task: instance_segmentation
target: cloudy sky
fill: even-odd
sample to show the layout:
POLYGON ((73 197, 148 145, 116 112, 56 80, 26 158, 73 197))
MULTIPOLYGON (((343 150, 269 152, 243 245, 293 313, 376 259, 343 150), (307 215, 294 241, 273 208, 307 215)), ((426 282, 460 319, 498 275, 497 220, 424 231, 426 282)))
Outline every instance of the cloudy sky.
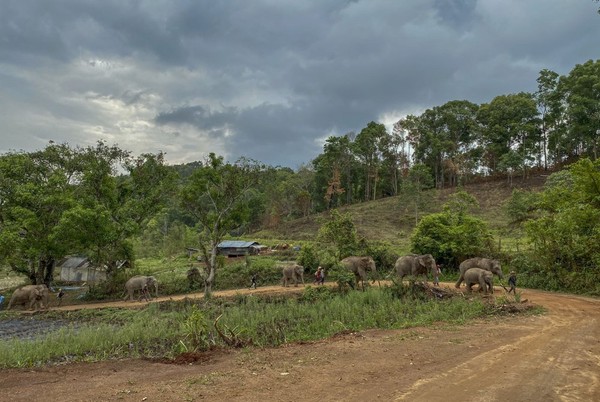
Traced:
POLYGON ((273 165, 297 168, 320 154, 325 137, 360 131, 372 120, 391 126, 398 118, 462 98, 478 103, 489 102, 494 96, 522 91, 535 91, 538 73, 544 67, 565 75, 577 64, 600 57, 600 6, 591 0, 237 0, 222 1, 206 0, 1 0, 0 5, 0 153, 16 150, 31 151, 44 148, 50 141, 85 146, 103 140, 137 154, 164 151, 170 164, 201 160, 212 151, 232 161, 243 155, 273 165))

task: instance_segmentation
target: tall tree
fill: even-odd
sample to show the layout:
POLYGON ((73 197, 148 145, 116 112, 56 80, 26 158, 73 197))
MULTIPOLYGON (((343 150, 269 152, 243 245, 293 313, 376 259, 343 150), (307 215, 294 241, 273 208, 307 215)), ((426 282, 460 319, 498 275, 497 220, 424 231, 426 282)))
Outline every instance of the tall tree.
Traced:
POLYGON ((252 190, 258 182, 259 173, 264 167, 252 160, 241 159, 232 164, 224 162, 223 158, 211 153, 202 168, 197 169, 191 176, 181 193, 182 206, 194 216, 198 222, 199 238, 199 245, 208 269, 208 274, 205 280, 205 295, 211 295, 217 268, 217 246, 222 241, 229 231, 239 227, 249 220, 249 207, 251 200, 252 190))
POLYGON ((541 154, 538 160, 543 161, 544 170, 548 168, 548 147, 550 136, 554 133, 558 134, 561 112, 562 109, 560 99, 560 95, 558 91, 558 85, 559 75, 551 70, 542 69, 537 79, 538 85, 538 89, 535 96, 540 116, 540 121, 541 125, 540 130, 540 147, 541 154))
POLYGON ((569 129, 569 135, 575 148, 573 152, 577 155, 588 155, 594 159, 598 158, 600 148, 600 60, 594 61, 590 60, 585 63, 576 65, 568 75, 560 78, 559 85, 564 94, 567 107, 566 112, 569 129))
POLYGON ((379 170, 381 162, 381 141, 388 136, 385 125, 371 121, 361 131, 357 136, 353 144, 353 149, 355 154, 362 163, 364 179, 364 198, 366 201, 377 198, 377 186, 379 179, 379 170))
POLYGON ((353 202, 356 185, 354 177, 354 172, 356 168, 356 164, 355 157, 351 148, 352 140, 351 142, 352 132, 340 137, 330 136, 325 141, 323 153, 313 160, 313 165, 315 169, 317 183, 315 187, 318 194, 313 198, 319 201, 323 200, 325 209, 332 207, 336 207, 345 203, 348 204, 353 202), (329 198, 327 196, 332 181, 339 181, 339 187, 344 191, 335 193, 329 198), (339 196, 344 193, 344 197, 339 196))
POLYGON ((382 138, 381 145, 383 172, 383 185, 389 188, 388 194, 394 196, 398 195, 400 180, 403 170, 407 171, 409 166, 409 156, 407 146, 408 144, 406 131, 402 129, 400 120, 394 124, 392 134, 382 138))
POLYGON ((477 148, 477 125, 476 116, 479 106, 471 102, 464 100, 457 100, 448 102, 437 109, 439 121, 440 148, 442 155, 442 161, 439 181, 444 185, 447 179, 449 185, 457 185, 459 180, 465 173, 470 172, 472 164, 470 161, 475 155, 473 151, 477 148))
POLYGON ((481 106, 478 113, 478 119, 482 127, 482 138, 486 152, 486 165, 493 172, 498 171, 500 158, 511 150, 515 151, 521 156, 523 172, 537 153, 537 144, 539 144, 539 120, 536 102, 532 94, 522 92, 517 94, 504 95, 495 97, 490 103, 481 106))

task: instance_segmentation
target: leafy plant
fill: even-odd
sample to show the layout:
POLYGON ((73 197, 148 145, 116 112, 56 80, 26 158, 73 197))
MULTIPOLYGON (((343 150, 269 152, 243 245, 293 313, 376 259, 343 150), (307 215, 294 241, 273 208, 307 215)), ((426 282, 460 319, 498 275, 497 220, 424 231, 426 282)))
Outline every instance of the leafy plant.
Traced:
POLYGON ((485 222, 480 219, 466 213, 466 208, 463 202, 446 204, 443 212, 424 216, 416 227, 411 237, 412 251, 419 254, 432 254, 438 263, 451 267, 458 267, 459 263, 469 257, 480 255, 489 255, 493 248, 492 235, 485 222))
POLYGON ((189 345, 193 351, 202 350, 207 349, 214 344, 214 341, 209 330, 209 325, 205 315, 195 304, 191 309, 186 319, 182 324, 182 331, 186 345, 189 345))

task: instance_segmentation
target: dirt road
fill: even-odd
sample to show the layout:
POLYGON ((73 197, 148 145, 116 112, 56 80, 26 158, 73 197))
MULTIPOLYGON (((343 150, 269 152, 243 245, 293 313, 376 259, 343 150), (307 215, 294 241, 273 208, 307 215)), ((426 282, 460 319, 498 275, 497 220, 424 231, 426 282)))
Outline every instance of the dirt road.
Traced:
MULTIPOLYGON (((117 401, 373 401, 600 401, 600 300, 523 289, 522 297, 547 308, 548 313, 542 316, 518 316, 479 321, 460 327, 441 324, 435 327, 387 331, 376 330, 342 335, 327 340, 272 349, 253 349, 212 352, 189 364, 170 364, 141 360, 65 365, 32 370, 0 370, 0 401, 117 401)), ((268 287, 251 292, 269 292, 268 287)))

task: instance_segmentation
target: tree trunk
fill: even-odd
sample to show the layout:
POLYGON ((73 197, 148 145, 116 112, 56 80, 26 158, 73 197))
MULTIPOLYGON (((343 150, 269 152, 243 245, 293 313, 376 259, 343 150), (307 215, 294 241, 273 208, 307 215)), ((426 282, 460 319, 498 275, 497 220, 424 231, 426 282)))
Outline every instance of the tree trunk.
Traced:
POLYGON ((205 288, 204 293, 205 297, 210 297, 212 292, 212 287, 214 283, 215 273, 217 261, 217 243, 213 242, 211 245, 210 255, 207 261, 209 273, 205 281, 205 288))

